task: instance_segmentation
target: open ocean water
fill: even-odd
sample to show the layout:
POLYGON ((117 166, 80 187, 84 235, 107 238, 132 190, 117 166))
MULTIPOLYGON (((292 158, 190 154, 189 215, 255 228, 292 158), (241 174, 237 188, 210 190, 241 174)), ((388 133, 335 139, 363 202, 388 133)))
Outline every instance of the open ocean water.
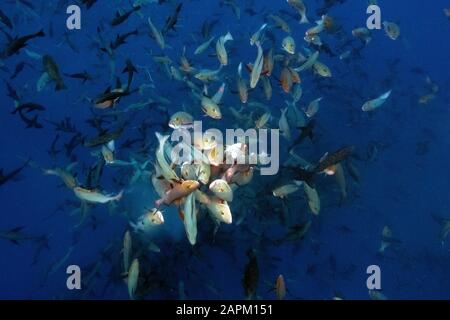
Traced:
POLYGON ((286 0, 50 0, 2 0, 0 6, 0 148, 0 299, 450 299, 450 246, 446 235, 450 230, 450 93, 450 5, 447 1, 286 0), (203 154, 198 164, 189 157, 180 162, 170 151, 178 145, 168 137, 175 132, 189 135, 196 120, 206 129, 268 130, 268 149, 255 151, 258 163, 236 163, 235 154, 252 154, 251 139, 238 143, 195 139, 184 155, 203 154), (277 171, 264 175, 262 160, 269 158, 277 171), (220 149, 234 161, 221 163, 220 149), (367 13, 368 5, 377 5, 373 12, 367 13), (367 29, 368 18, 375 28, 367 29))

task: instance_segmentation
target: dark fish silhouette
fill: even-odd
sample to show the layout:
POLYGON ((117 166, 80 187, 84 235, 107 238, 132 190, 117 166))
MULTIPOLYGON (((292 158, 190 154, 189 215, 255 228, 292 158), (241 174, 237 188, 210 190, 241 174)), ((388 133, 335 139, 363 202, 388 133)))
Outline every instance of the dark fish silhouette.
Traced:
POLYGON ((23 165, 6 174, 4 173, 3 169, 0 169, 0 186, 4 185, 5 184, 9 181, 16 177, 28 164, 30 162, 27 160, 23 165))
POLYGON ((9 36, 9 43, 4 52, 5 57, 9 57, 14 54, 18 54, 18 53, 22 48, 26 47, 28 41, 38 37, 44 37, 45 35, 44 31, 40 30, 39 32, 21 37, 19 37, 13 38, 9 36))
POLYGON ((182 8, 182 3, 179 3, 176 8, 174 12, 166 19, 165 25, 162 30, 162 34, 164 35, 168 33, 171 30, 175 31, 175 27, 178 21, 178 16, 182 8))
POLYGON ((326 169, 344 160, 350 156, 354 150, 354 146, 347 146, 341 148, 334 152, 325 154, 314 167, 307 169, 298 168, 292 167, 288 167, 288 169, 292 170, 294 175, 295 180, 305 181, 310 187, 314 187, 314 181, 317 174, 322 172, 326 169))
POLYGON ((314 131, 313 133, 316 124, 316 120, 314 119, 312 119, 306 126, 298 128, 301 130, 300 136, 293 142, 293 143, 289 149, 289 152, 291 152, 295 147, 301 143, 302 143, 305 138, 309 138, 312 142, 312 140, 314 136, 314 131))
POLYGON ((92 80, 92 76, 86 71, 82 71, 84 72, 80 73, 64 74, 67 76, 75 79, 79 79, 82 80, 83 85, 86 81, 91 80, 92 80))
POLYGON ((134 35, 138 35, 138 31, 137 29, 135 30, 127 33, 120 35, 122 34, 117 35, 115 41, 110 44, 110 48, 113 50, 117 49, 120 46, 126 43, 126 39, 131 36, 134 35))
POLYGON ((112 26, 116 26, 121 24, 127 20, 130 16, 133 13, 140 10, 142 8, 139 6, 137 6, 131 9, 127 12, 123 14, 121 14, 118 12, 116 12, 116 16, 114 18, 111 23, 112 26))
POLYGON ((56 84, 55 90, 58 91, 62 90, 67 89, 66 85, 65 85, 63 80, 59 71, 59 67, 58 66, 54 60, 50 55, 44 55, 42 60, 44 69, 47 73, 49 75, 50 79, 54 81, 56 84))
POLYGON ((10 29, 13 29, 13 26, 11 21, 5 13, 1 10, 0 11, 0 22, 1 22, 10 29))
POLYGON ((122 72, 123 73, 128 73, 128 78, 127 87, 126 91, 128 91, 128 87, 129 89, 133 79, 133 74, 138 72, 137 70, 130 59, 127 59, 126 62, 126 66, 122 72))
POLYGON ((245 295, 247 299, 251 299, 255 297, 259 278, 259 271, 257 259, 254 250, 250 249, 246 252, 249 260, 245 268, 244 275, 242 280, 242 284, 244 289, 245 295))
POLYGON ((26 117, 22 112, 19 112, 19 115, 22 121, 26 124, 26 128, 28 129, 31 128, 42 129, 43 127, 43 125, 42 124, 38 122, 38 115, 34 115, 31 119, 26 117))
POLYGON ((83 0, 81 1, 83 5, 84 4, 85 4, 87 9, 89 9, 99 0, 83 0))

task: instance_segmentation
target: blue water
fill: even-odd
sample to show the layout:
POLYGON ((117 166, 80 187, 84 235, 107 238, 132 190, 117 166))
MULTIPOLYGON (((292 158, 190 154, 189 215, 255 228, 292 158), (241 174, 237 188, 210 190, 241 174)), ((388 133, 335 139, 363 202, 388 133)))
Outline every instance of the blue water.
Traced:
MULTIPOLYGON (((282 201, 272 196, 271 190, 290 179, 281 173, 276 177, 256 176, 250 184, 237 190, 230 208, 236 218, 248 210, 248 216, 241 224, 221 225, 214 237, 214 223, 205 213, 199 221, 197 244, 192 248, 186 238, 181 221, 174 205, 163 209, 165 223, 148 237, 161 249, 159 253, 149 251, 138 234, 132 233, 133 257, 140 260, 139 299, 178 299, 181 281, 187 299, 244 299, 242 280, 248 259, 245 253, 251 248, 255 249, 259 270, 256 298, 276 299, 273 287, 279 274, 283 274, 288 292, 285 299, 330 299, 339 293, 344 299, 369 299, 366 268, 377 264, 381 271, 381 291, 388 299, 448 299, 450 295, 450 246, 439 237, 441 227, 433 216, 450 218, 449 121, 450 19, 444 15, 445 1, 378 1, 383 20, 395 22, 401 28, 401 36, 395 41, 388 38, 383 30, 373 30, 371 42, 361 50, 359 58, 351 54, 347 60, 339 60, 340 53, 363 44, 350 33, 355 27, 365 27, 367 1, 347 0, 330 8, 327 13, 343 28, 338 34, 324 33, 320 37, 336 56, 321 52, 319 60, 330 68, 333 77, 321 80, 309 70, 301 72, 303 95, 298 104, 299 110, 318 97, 323 97, 317 115, 316 139, 304 141, 295 152, 312 162, 344 145, 354 145, 358 156, 352 162, 361 175, 360 183, 355 183, 346 170, 347 198, 342 203, 338 186, 332 177, 319 176, 316 187, 323 207, 318 217, 310 213, 302 188, 284 201, 290 210, 290 221, 281 220, 282 201), (275 245, 293 226, 308 221, 313 223, 304 238, 275 245), (360 111, 363 103, 389 90, 393 91, 386 103, 370 114, 360 111), (433 99, 423 106, 417 100, 430 91, 426 76, 440 88, 433 99), (390 227, 395 243, 379 254, 384 226, 390 227), (244 198, 239 195, 251 188, 257 195, 243 204, 244 198), (344 50, 340 45, 347 40, 353 40, 344 50), (366 154, 376 149, 376 155, 369 159, 366 154)), ((122 73, 127 57, 137 66, 147 66, 153 82, 141 67, 134 76, 132 89, 151 82, 154 87, 121 99, 114 109, 120 111, 132 104, 160 95, 171 101, 168 105, 159 103, 135 112, 127 112, 103 127, 115 130, 120 120, 128 121, 123 134, 116 141, 116 158, 126 161, 135 158, 154 161, 158 143, 154 131, 170 133, 162 107, 171 115, 183 106, 207 127, 234 128, 235 120, 227 108, 241 106, 235 87, 236 70, 239 63, 254 63, 257 49, 249 45, 249 39, 270 13, 280 15, 288 22, 299 51, 309 47, 302 37, 313 24, 303 24, 283 12, 296 13, 285 1, 235 1, 242 13, 239 20, 230 7, 215 1, 172 1, 148 4, 119 26, 111 27, 110 22, 118 9, 130 10, 130 2, 98 0, 89 10, 81 3, 81 30, 66 30, 66 7, 76 1, 32 1, 32 8, 18 0, 2 1, 0 8, 12 20, 13 30, 0 23, 2 30, 14 36, 23 36, 43 29, 47 36, 30 40, 26 49, 41 55, 50 54, 57 64, 68 90, 55 91, 53 82, 40 91, 35 87, 44 70, 41 60, 30 57, 23 48, 15 55, 1 58, 0 165, 5 174, 31 160, 15 179, 0 186, 0 231, 6 231, 23 225, 22 234, 28 236, 48 235, 50 247, 42 249, 36 241, 24 239, 16 244, 0 236, 0 299, 129 299, 127 285, 122 266, 122 241, 130 220, 134 220, 158 198, 148 178, 129 186, 132 169, 106 166, 100 181, 99 190, 113 194, 125 188, 125 196, 114 206, 106 204, 92 207, 84 223, 78 227, 80 216, 76 211, 81 202, 57 177, 43 174, 41 168, 65 167, 77 161, 73 170, 80 185, 85 185, 87 172, 100 158, 91 152, 99 149, 78 145, 69 157, 63 148, 76 133, 60 132, 56 147, 60 151, 54 159, 47 153, 57 132, 49 121, 58 122, 68 117, 83 137, 94 138, 99 132, 85 122, 95 114, 104 115, 88 101, 115 85, 117 76, 126 84, 128 74, 122 73), (214 69, 218 67, 214 44, 202 55, 194 56, 194 50, 211 36, 225 35, 229 31, 235 39, 226 43, 230 62, 220 73, 221 79, 209 85, 212 93, 224 81, 229 81, 222 102, 222 121, 203 117, 198 101, 181 82, 170 78, 151 56, 166 54, 177 68, 184 46, 192 67, 214 69), (43 129, 25 128, 7 91, 6 82, 18 92, 22 102, 35 102, 47 109, 36 112, 43 129), (163 51, 149 35, 148 16, 159 29, 179 2, 183 3, 176 29, 165 36, 167 46, 163 51), (110 57, 95 42, 99 26, 103 38, 113 42, 116 35, 138 29, 140 33, 115 50, 116 70, 111 78, 110 57), (77 264, 81 268, 82 290, 67 290, 66 267, 77 264), (201 37, 200 30, 205 19, 219 19, 206 40, 201 37), (83 83, 66 75, 85 70, 94 78, 83 83), (143 140, 128 148, 120 148, 125 140, 141 138, 143 122, 146 129, 143 140), (15 79, 10 79, 17 64, 23 62, 27 64, 15 79), (64 41, 67 34, 74 48, 64 41)), ((272 76, 273 98, 267 102, 259 88, 251 92, 249 100, 268 104, 273 118, 268 127, 277 128, 280 111, 291 98, 278 84, 282 64, 277 62, 272 76)), ((275 54, 283 54, 281 43, 286 33, 274 27, 275 44, 268 40, 262 44, 265 50, 273 47, 275 54)), ((315 12, 324 1, 304 0, 310 22, 321 19, 315 12)), ((286 161, 288 143, 281 137, 281 158, 286 161)), ((1 48, 7 47, 7 37, 1 34, 1 48)), ((192 81, 202 88, 203 84, 191 76, 192 81)), ((245 106, 244 113, 250 113, 252 106, 245 106)))

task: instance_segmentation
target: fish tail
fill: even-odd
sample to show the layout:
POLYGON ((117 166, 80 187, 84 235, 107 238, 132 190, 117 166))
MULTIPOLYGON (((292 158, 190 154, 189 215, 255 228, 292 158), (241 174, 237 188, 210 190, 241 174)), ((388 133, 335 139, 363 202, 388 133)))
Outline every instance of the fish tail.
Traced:
POLYGON ((124 192, 124 190, 121 190, 118 195, 114 197, 114 201, 120 201, 123 196, 124 192))
POLYGON ((307 14, 302 14, 301 17, 300 24, 304 24, 309 23, 309 21, 306 15, 307 14))
POLYGON ((45 34, 43 29, 42 29, 34 35, 38 36, 36 37, 45 37, 45 34))
POLYGON ((229 31, 225 36, 223 40, 223 43, 225 43, 225 42, 234 40, 233 37, 229 31))

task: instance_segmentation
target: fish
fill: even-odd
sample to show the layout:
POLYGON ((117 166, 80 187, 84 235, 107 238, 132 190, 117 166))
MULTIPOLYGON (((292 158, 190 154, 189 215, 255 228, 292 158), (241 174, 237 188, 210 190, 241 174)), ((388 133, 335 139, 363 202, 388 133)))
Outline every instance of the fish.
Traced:
POLYGON ((0 22, 2 23, 10 29, 13 29, 13 26, 11 21, 5 13, 1 10, 0 11, 0 22))
POLYGON ((208 202, 206 206, 212 218, 219 222, 222 222, 227 224, 231 224, 232 222, 232 214, 229 207, 227 202, 217 197, 210 197, 208 202))
POLYGON ((42 124, 38 122, 38 115, 33 116, 31 119, 26 117, 22 112, 19 112, 19 116, 21 119, 25 124, 27 129, 31 128, 42 129, 43 127, 43 125, 42 124))
POLYGON ((289 68, 290 67, 284 67, 281 72, 280 77, 280 83, 282 88, 284 92, 288 93, 291 91, 293 84, 292 74, 289 68))
POLYGON ((324 98, 320 97, 316 99, 312 101, 311 101, 307 108, 304 111, 305 113, 308 118, 312 118, 319 110, 319 102, 324 98))
POLYGON ((264 95, 266 99, 266 100, 270 101, 272 97, 272 94, 273 92, 271 83, 268 77, 262 77, 261 80, 263 85, 263 89, 264 95))
POLYGON ((41 92, 48 84, 49 82, 50 84, 51 79, 48 73, 47 72, 43 72, 43 74, 39 78, 36 84, 36 88, 37 92, 41 92))
POLYGON ((200 182, 193 180, 186 180, 179 182, 173 182, 170 184, 171 188, 165 193, 163 197, 155 202, 158 208, 163 204, 167 205, 171 205, 173 202, 178 201, 187 196, 196 190, 200 187, 200 182))
POLYGON ((159 46, 160 48, 164 50, 166 45, 165 46, 165 41, 163 35, 155 26, 152 21, 150 17, 148 18, 148 22, 150 29, 152 37, 153 37, 159 46))
POLYGON ((209 190, 217 197, 227 202, 232 202, 233 200, 233 192, 226 180, 221 179, 217 179, 213 181, 212 181, 209 186, 209 190))
POLYGON ((307 138, 308 138, 312 141, 314 137, 314 129, 316 125, 316 120, 312 119, 305 126, 297 128, 300 129, 300 135, 295 140, 289 148, 289 153, 297 146, 301 143, 307 138))
POLYGON ((170 164, 167 162, 166 157, 165 145, 170 136, 166 135, 163 136, 158 132, 155 133, 159 143, 159 146, 156 155, 157 163, 161 169, 161 173, 164 178, 168 181, 180 181, 180 179, 172 168, 170 164))
POLYGON ((87 9, 89 10, 98 0, 82 0, 81 3, 85 4, 87 9))
POLYGON ((274 59, 273 48, 269 49, 264 56, 262 74, 268 77, 269 77, 273 74, 272 73, 274 66, 274 59))
POLYGON ((308 23, 309 23, 309 21, 306 15, 306 7, 303 2, 303 0, 287 0, 287 3, 296 10, 301 17, 300 22, 301 24, 308 23))
POLYGON ((267 112, 265 113, 255 121, 255 128, 259 129, 264 128, 269 121, 271 117, 271 113, 269 112, 267 112))
POLYGON ((203 43, 197 47, 194 53, 196 55, 202 54, 205 51, 210 47, 212 42, 213 42, 216 37, 214 36, 211 37, 211 38, 203 43))
POLYGON ((216 43, 216 50, 217 56, 221 65, 224 66, 228 65, 228 55, 226 50, 225 47, 226 42, 234 40, 230 32, 229 32, 224 36, 219 37, 219 38, 216 43))
POLYGON ((15 108, 11 113, 11 114, 15 114, 19 112, 19 113, 24 112, 29 113, 35 111, 45 111, 46 109, 45 107, 40 104, 35 103, 31 102, 26 102, 28 103, 22 103, 18 104, 15 108))
POLYGON ((296 48, 295 40, 290 36, 286 36, 282 41, 282 49, 288 53, 294 56, 296 48))
POLYGON ((255 45, 259 42, 260 44, 261 40, 262 34, 266 27, 267 27, 267 23, 265 23, 251 36, 250 40, 250 44, 251 46, 255 45))
POLYGON ((212 119, 219 120, 222 118, 222 115, 219 104, 222 98, 223 94, 225 90, 225 83, 223 83, 219 88, 215 95, 211 98, 209 97, 204 93, 202 97, 201 98, 201 107, 203 112, 212 119))
POLYGON ((111 22, 111 26, 117 26, 125 22, 130 17, 132 13, 139 11, 142 8, 138 5, 129 10, 129 11, 122 14, 117 11, 115 16, 111 22))
POLYGON ((237 5, 233 0, 221 0, 221 3, 226 4, 224 5, 230 6, 237 19, 240 20, 240 9, 237 5))
POLYGON ((137 29, 133 30, 133 31, 122 34, 118 34, 115 39, 114 42, 111 42, 110 47, 113 50, 115 50, 121 46, 126 43, 126 41, 129 37, 134 35, 138 35, 138 31, 137 29))
POLYGON ((188 113, 183 111, 179 111, 172 115, 170 119, 168 124, 170 128, 175 129, 188 129, 193 128, 193 125, 194 119, 192 115, 188 113))
POLYGON ((316 61, 313 65, 313 72, 319 76, 327 78, 332 77, 332 74, 329 68, 324 64, 318 61, 316 61))
POLYGON ((126 274, 129 270, 130 266, 130 261, 132 250, 132 240, 130 232, 127 230, 124 235, 123 242, 123 247, 122 251, 123 257, 123 264, 125 272, 126 274))
POLYGON ((294 242, 303 239, 309 230, 312 224, 311 220, 309 220, 305 223, 299 224, 292 226, 289 231, 283 238, 276 241, 275 244, 278 245, 282 244, 282 243, 287 241, 290 242, 294 242))
POLYGON ((21 62, 17 64, 14 70, 14 72, 10 77, 11 80, 14 79, 23 71, 24 67, 28 65, 30 66, 32 66, 24 62, 21 62))
POLYGON ((183 220, 187 237, 191 245, 195 245, 197 240, 197 211, 196 207, 195 194, 191 193, 186 197, 183 209, 184 214, 184 218, 183 220))
POLYGON ((79 73, 65 74, 64 75, 69 77, 71 78, 83 80, 82 81, 83 84, 88 81, 93 79, 91 75, 85 70, 84 71, 79 73))
POLYGON ((179 3, 176 7, 173 13, 167 18, 164 26, 161 32, 163 35, 167 34, 170 30, 174 30, 175 32, 175 27, 178 22, 178 18, 179 14, 181 11, 183 3, 179 3))
POLYGON ((325 29, 325 25, 324 21, 326 17, 325 15, 323 16, 322 16, 321 20, 316 21, 316 25, 315 26, 310 28, 305 32, 305 36, 310 38, 316 36, 320 33, 325 29))
POLYGON ((43 30, 39 30, 41 31, 31 34, 20 37, 12 38, 9 39, 9 42, 4 52, 5 57, 10 57, 15 54, 18 54, 20 50, 27 46, 27 42, 35 38, 44 37, 45 37, 45 34, 43 30))
POLYGON ((389 90, 377 98, 366 102, 363 104, 362 109, 365 112, 369 112, 374 110, 378 108, 386 102, 386 101, 390 96, 392 91, 390 90, 389 90))
POLYGON ((287 197, 288 195, 296 192, 299 188, 300 187, 296 184, 289 183, 291 184, 286 184, 279 187, 278 187, 272 191, 273 195, 274 196, 282 199, 287 197))
POLYGON ((247 83, 242 77, 242 62, 241 62, 238 67, 237 86, 239 97, 241 102, 245 104, 246 103, 248 102, 248 88, 247 83))
POLYGON ((200 70, 193 76, 197 79, 204 82, 210 82, 219 80, 218 75, 222 69, 223 66, 221 64, 219 68, 215 70, 203 69, 200 70))
POLYGON ((246 299, 250 300, 256 296, 258 283, 259 279, 259 270, 258 263, 254 249, 249 249, 247 252, 248 261, 245 267, 244 276, 243 274, 242 283, 246 299))
POLYGON ((359 39, 367 45, 371 40, 371 34, 370 30, 364 27, 360 27, 362 28, 357 28, 353 30, 352 31, 352 35, 357 38, 359 39))
POLYGON ((351 145, 342 147, 335 151, 331 153, 327 153, 320 159, 318 163, 306 169, 288 166, 286 168, 293 171, 293 176, 294 180, 303 181, 307 183, 309 187, 314 188, 314 180, 317 174, 324 172, 328 168, 347 159, 354 151, 355 147, 351 145))
POLYGON ((286 114, 287 114, 288 108, 285 108, 281 110, 281 115, 279 121, 279 129, 281 133, 286 140, 290 140, 291 138, 291 133, 288 121, 286 114))
POLYGON ((46 175, 54 175, 59 177, 63 182, 67 188, 72 189, 73 189, 79 185, 76 179, 72 173, 71 174, 72 169, 76 163, 71 164, 65 168, 61 168, 57 167, 53 169, 44 169, 43 172, 46 175))
POLYGON ((119 194, 114 195, 108 194, 110 195, 106 195, 93 190, 89 190, 81 187, 74 187, 73 190, 76 196, 80 199, 89 203, 97 203, 104 204, 110 202, 116 201, 120 201, 122 197, 124 192, 123 190, 118 193, 119 194))
POLYGON ((60 74, 59 69, 53 58, 49 55, 44 55, 42 59, 43 65, 45 71, 48 75, 50 79, 56 83, 56 91, 67 89, 67 88, 60 74))
POLYGON ((293 104, 295 104, 300 101, 301 97, 302 97, 303 91, 302 86, 300 84, 296 84, 292 86, 294 87, 293 88, 292 95, 293 104))
POLYGON ((132 93, 137 91, 138 90, 131 91, 120 88, 115 89, 107 88, 104 92, 93 100, 94 107, 98 109, 107 109, 111 107, 115 107, 118 101, 122 98, 128 96, 132 93))
POLYGON ((259 80, 261 73, 263 65, 263 50, 259 42, 255 42, 258 49, 258 53, 254 63, 253 68, 251 73, 250 84, 250 88, 255 88, 259 80))
POLYGON ((21 241, 31 240, 37 242, 41 241, 45 236, 29 236, 22 233, 22 230, 26 227, 22 226, 18 226, 20 227, 15 227, 11 229, 3 231, 0 231, 0 239, 3 239, 9 241, 14 244, 19 245, 21 241))
POLYGON ((319 56, 319 51, 315 51, 314 53, 310 55, 305 63, 299 67, 292 69, 298 72, 305 70, 307 70, 312 67, 313 67, 317 60, 319 56))
POLYGON ((137 289, 139 274, 139 261, 136 257, 133 261, 128 272, 127 282, 128 292, 130 299, 133 300, 135 299, 135 294, 137 289))
POLYGON ((160 225, 164 224, 164 220, 163 213, 159 210, 156 208, 152 208, 154 209, 146 209, 146 212, 137 219, 136 223, 130 222, 130 226, 132 227, 134 232, 141 232, 145 233, 151 230, 156 226, 160 226, 160 225))
POLYGON ((390 39, 395 40, 400 36, 400 29, 398 25, 392 22, 384 21, 383 24, 384 30, 386 34, 390 39))
POLYGON ((314 215, 318 215, 320 212, 321 207, 320 200, 318 193, 316 189, 309 186, 308 183, 304 183, 306 184, 303 184, 305 194, 308 200, 308 205, 311 211, 314 215))
POLYGON ((291 30, 289 26, 286 21, 285 21, 280 17, 276 15, 270 14, 269 13, 268 18, 273 21, 276 27, 281 29, 282 30, 287 33, 291 33, 291 30))
POLYGON ((284 300, 284 299, 286 295, 286 286, 283 275, 280 274, 277 278, 275 286, 276 290, 276 293, 278 300, 284 300))
POLYGON ((335 167, 335 173, 334 175, 339 186, 341 191, 341 199, 345 200, 347 197, 347 191, 345 175, 342 164, 340 163, 338 163, 334 165, 335 167))

